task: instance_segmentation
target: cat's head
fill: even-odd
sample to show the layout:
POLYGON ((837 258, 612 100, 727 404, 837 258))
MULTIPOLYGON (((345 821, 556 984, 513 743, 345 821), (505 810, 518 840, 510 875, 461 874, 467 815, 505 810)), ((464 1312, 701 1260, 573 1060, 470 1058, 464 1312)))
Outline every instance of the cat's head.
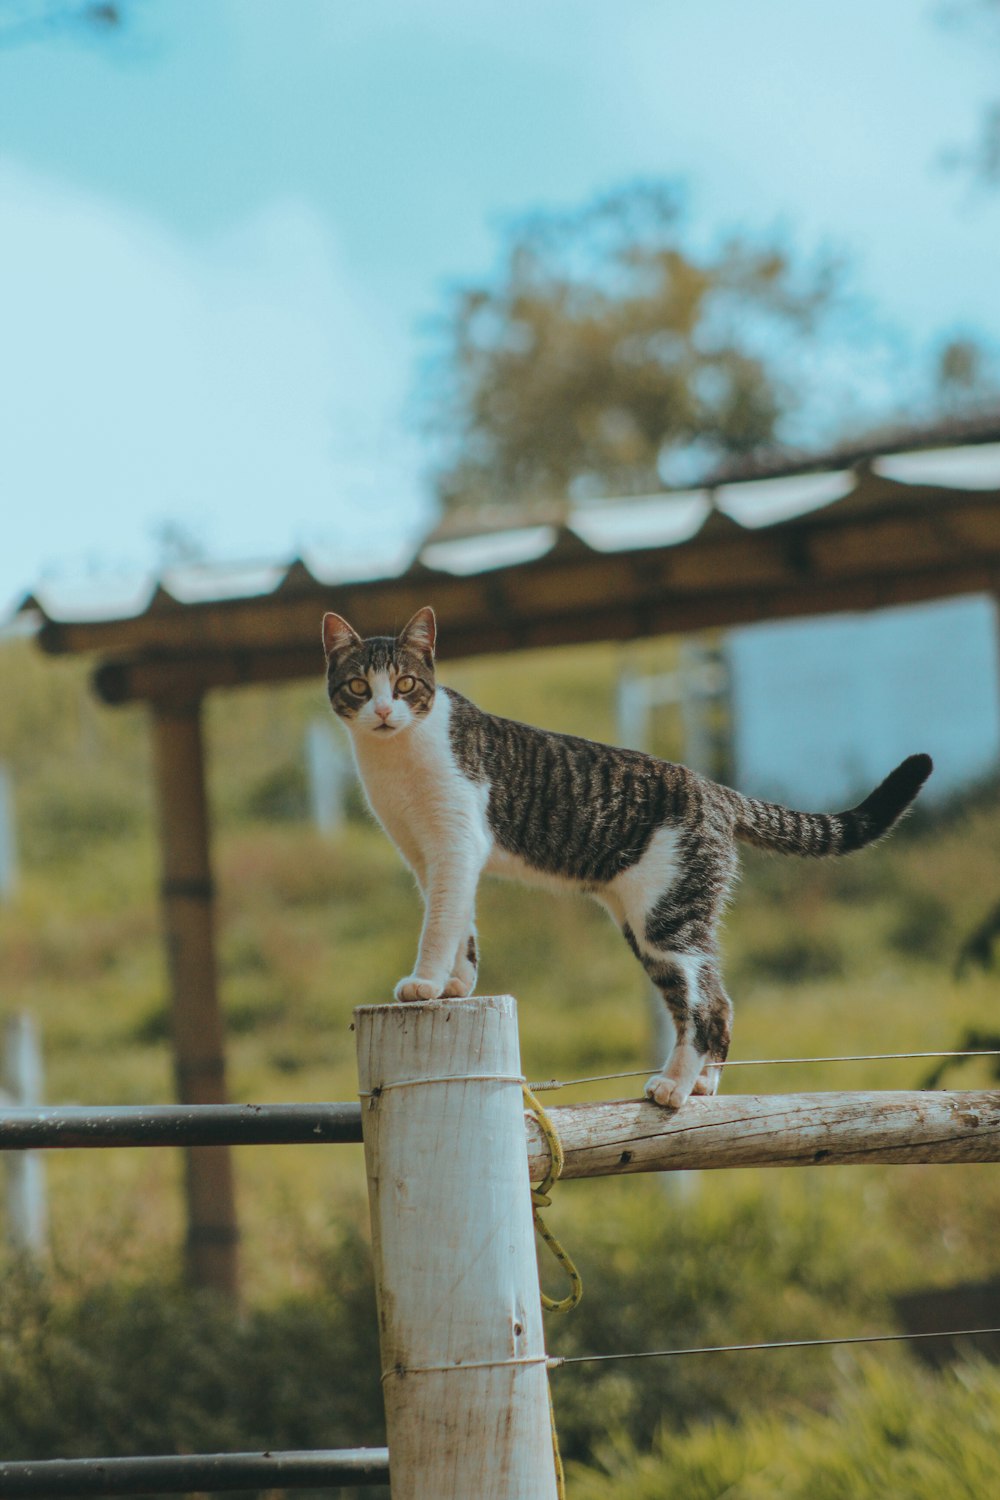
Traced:
POLYGON ((361 637, 346 620, 334 613, 324 615, 322 634, 327 660, 327 685, 332 708, 355 736, 389 741, 429 714, 435 695, 434 651, 436 636, 435 616, 430 606, 419 609, 398 636, 361 637))

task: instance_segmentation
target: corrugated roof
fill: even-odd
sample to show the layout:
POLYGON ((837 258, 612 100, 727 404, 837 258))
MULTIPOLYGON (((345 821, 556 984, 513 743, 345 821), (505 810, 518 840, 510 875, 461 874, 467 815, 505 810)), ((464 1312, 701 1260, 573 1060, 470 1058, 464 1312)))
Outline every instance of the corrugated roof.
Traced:
MULTIPOLYGON (((296 587, 306 590, 396 578, 415 570, 465 576, 537 561, 555 548, 561 528, 545 525, 505 527, 431 539, 422 546, 352 556, 315 553, 285 564, 190 564, 168 568, 158 577, 41 584, 18 605, 18 613, 37 609, 48 622, 112 622, 185 606, 259 597, 296 587)), ((726 483, 717 487, 591 501, 562 507, 563 527, 591 551, 610 553, 674 545, 696 538, 714 509, 746 528, 755 529, 800 517, 850 496, 858 488, 859 472, 842 470, 834 472, 813 472, 726 483)), ((871 462, 870 473, 901 484, 962 491, 1000 490, 1000 447, 999 443, 887 455, 871 462)))
POLYGON ((1000 587, 1000 440, 882 454, 853 463, 730 481, 712 487, 555 506, 510 518, 518 523, 491 527, 487 516, 451 517, 421 545, 364 557, 310 555, 282 565, 173 567, 158 578, 85 600, 56 586, 36 589, 20 608, 39 614, 41 644, 51 651, 99 650, 114 657, 99 683, 107 697, 145 697, 226 683, 304 675, 316 669, 319 611, 334 606, 369 630, 397 628, 414 608, 431 601, 441 615, 444 650, 452 655, 574 640, 629 636, 895 602, 1000 587))

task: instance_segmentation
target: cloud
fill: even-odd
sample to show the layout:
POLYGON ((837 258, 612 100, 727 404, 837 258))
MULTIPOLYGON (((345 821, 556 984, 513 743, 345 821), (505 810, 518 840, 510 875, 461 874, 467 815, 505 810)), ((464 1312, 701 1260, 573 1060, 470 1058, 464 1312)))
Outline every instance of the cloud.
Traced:
POLYGON ((5 513, 5 545, 0 562, 0 598, 29 587, 47 565, 150 562, 152 529, 165 518, 177 519, 198 532, 219 557, 280 556, 308 536, 344 537, 356 547, 364 524, 413 524, 420 505, 411 475, 415 466, 397 417, 408 369, 408 341, 352 279, 326 221, 299 200, 274 201, 208 243, 181 242, 149 218, 0 161, 0 220, 5 226, 0 258, 0 400, 5 435, 0 448, 0 487, 5 513))

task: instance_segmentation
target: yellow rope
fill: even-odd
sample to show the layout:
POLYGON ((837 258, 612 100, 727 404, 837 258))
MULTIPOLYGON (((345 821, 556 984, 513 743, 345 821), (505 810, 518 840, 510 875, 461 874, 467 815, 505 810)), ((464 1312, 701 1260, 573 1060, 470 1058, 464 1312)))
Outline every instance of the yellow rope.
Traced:
POLYGON ((560 1139, 546 1112, 529 1088, 524 1085, 524 1098, 529 1111, 533 1114, 541 1130, 549 1151, 550 1162, 548 1171, 540 1183, 532 1187, 531 1194, 535 1229, 565 1273, 570 1285, 570 1292, 563 1299, 554 1299, 541 1292, 542 1307, 547 1311, 566 1312, 576 1307, 582 1296, 582 1279, 569 1254, 544 1223, 539 1210, 551 1206, 550 1189, 562 1171, 564 1155, 560 1139))
POLYGON ((547 1380, 548 1401, 557 1495, 557 1500, 565 1500, 566 1495, 565 1486, 565 1474, 559 1447, 551 1388, 551 1383, 547 1380))
MULTIPOLYGON (((570 1290, 567 1296, 557 1300, 540 1291, 542 1307, 548 1311, 563 1312, 571 1310, 578 1304, 582 1295, 582 1279, 570 1256, 542 1220, 540 1209, 550 1206, 550 1189, 563 1170, 564 1158, 562 1143, 546 1112, 529 1088, 524 1084, 523 1089, 525 1104, 538 1123, 548 1148, 550 1161, 549 1168, 543 1180, 531 1189, 534 1227, 564 1271, 570 1283, 570 1290)), ((550 1384, 547 1389, 557 1494, 558 1500, 565 1500, 565 1476, 559 1446, 550 1384)))

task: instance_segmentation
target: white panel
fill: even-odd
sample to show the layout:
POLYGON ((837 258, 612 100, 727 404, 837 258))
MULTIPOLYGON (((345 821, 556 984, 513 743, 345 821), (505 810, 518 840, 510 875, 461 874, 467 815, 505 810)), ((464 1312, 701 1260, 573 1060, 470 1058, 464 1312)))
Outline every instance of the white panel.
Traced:
POLYGON ((427 568, 456 575, 465 576, 532 561, 544 556, 555 545, 556 533, 553 527, 545 525, 521 528, 430 544, 421 552, 421 560, 427 568))
POLYGON ((855 488, 855 477, 851 471, 840 471, 803 474, 723 485, 716 490, 715 498, 718 508, 748 528, 764 526, 813 511, 847 496, 855 488))
POLYGON ((707 518, 710 510, 710 502, 706 490, 696 490, 619 500, 575 508, 569 525, 587 544, 599 551, 611 552, 633 548, 675 545, 695 536, 707 518))
POLYGON ((965 490, 987 490, 1000 488, 1000 443, 995 443, 891 455, 876 459, 872 465, 873 473, 904 483, 926 485, 937 485, 965 490))
POLYGON ((804 809, 840 810, 871 789, 907 754, 926 751, 935 759, 935 771, 923 796, 938 799, 995 770, 1000 756, 1000 673, 995 606, 990 599, 977 596, 860 615, 760 625, 733 632, 729 635, 734 721, 734 754, 739 786, 749 793, 780 798, 804 809))

